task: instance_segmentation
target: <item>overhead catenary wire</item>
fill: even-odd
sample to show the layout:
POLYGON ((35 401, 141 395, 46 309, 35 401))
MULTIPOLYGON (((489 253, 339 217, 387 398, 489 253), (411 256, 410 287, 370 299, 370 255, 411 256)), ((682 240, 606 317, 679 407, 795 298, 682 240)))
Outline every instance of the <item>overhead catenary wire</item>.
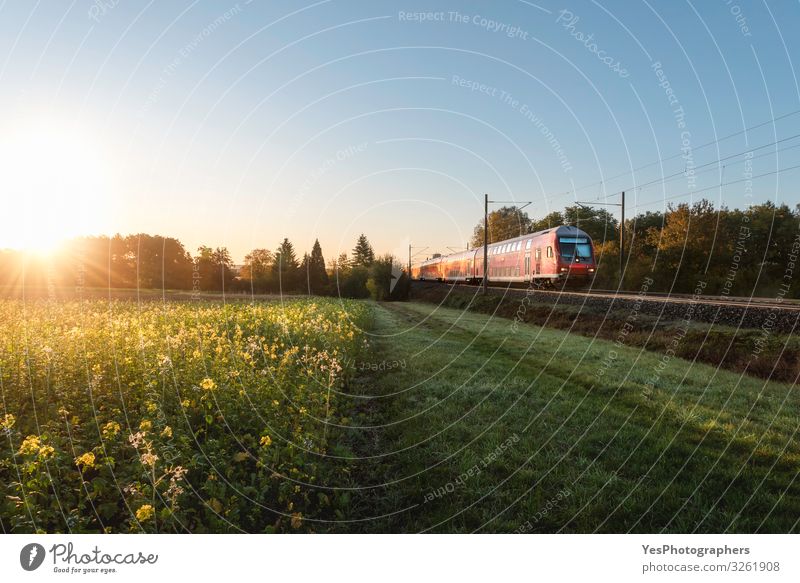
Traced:
MULTIPOLYGON (((705 168, 712 166, 717 166, 723 162, 742 156, 795 139, 800 138, 800 133, 784 138, 753 148, 725 156, 717 159, 713 161, 696 166, 694 170, 705 168)), ((666 176, 642 184, 630 186, 622 190, 627 191, 640 190, 651 185, 670 182, 674 178, 686 175, 686 170, 682 170, 666 176)), ((800 143, 787 147, 778 149, 752 158, 757 159, 765 156, 777 154, 777 153, 795 148, 800 147, 800 143)), ((589 203, 602 201, 612 196, 616 196, 619 191, 614 191, 616 192, 585 202, 589 203)), ((717 188, 722 185, 716 185, 715 188, 717 188)))
MULTIPOLYGON (((604 184, 621 177, 629 175, 649 167, 681 157, 684 153, 680 152, 672 155, 660 158, 657 160, 622 173, 567 191, 564 194, 574 193, 596 186, 604 184)), ((800 109, 799 109, 771 118, 771 119, 708 142, 692 148, 693 151, 697 151, 745 133, 759 128, 783 119, 796 115, 800 113, 800 109)), ((618 191, 623 189, 614 189, 618 191)))
MULTIPOLYGON (((579 187, 558 193, 551 197, 544 199, 549 202, 593 187, 600 186, 627 175, 633 175, 641 170, 651 167, 657 164, 669 161, 684 156, 683 151, 672 155, 662 157, 654 161, 604 179, 583 185, 579 187)), ((693 153, 729 139, 735 137, 798 114, 800 113, 800 109, 797 109, 735 132, 692 148, 693 153)), ((635 185, 622 189, 615 189, 613 193, 598 197, 595 201, 603 200, 608 197, 615 196, 622 190, 633 190, 639 187, 635 185)))
POLYGON ((679 194, 635 205, 631 208, 635 209, 655 204, 662 203, 665 201, 684 197, 692 195, 696 193, 714 190, 726 186, 754 180, 771 175, 775 175, 800 168, 800 164, 777 170, 764 173, 750 177, 727 182, 701 189, 696 189, 679 194))

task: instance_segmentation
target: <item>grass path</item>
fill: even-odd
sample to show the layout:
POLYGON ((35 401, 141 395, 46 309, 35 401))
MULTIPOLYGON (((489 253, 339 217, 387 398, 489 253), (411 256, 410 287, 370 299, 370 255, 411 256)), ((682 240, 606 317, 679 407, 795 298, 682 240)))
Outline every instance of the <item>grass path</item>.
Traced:
POLYGON ((524 324, 514 331, 510 321, 413 302, 376 305, 372 362, 366 363, 354 389, 363 399, 357 423, 371 428, 352 432, 359 437, 356 450, 368 457, 357 464, 357 482, 367 488, 354 492, 353 513, 365 519, 354 528, 367 531, 620 532, 634 531, 707 532, 797 532, 800 513, 800 447, 795 439, 800 419, 800 397, 790 385, 765 382, 677 359, 662 363, 661 355, 524 324))

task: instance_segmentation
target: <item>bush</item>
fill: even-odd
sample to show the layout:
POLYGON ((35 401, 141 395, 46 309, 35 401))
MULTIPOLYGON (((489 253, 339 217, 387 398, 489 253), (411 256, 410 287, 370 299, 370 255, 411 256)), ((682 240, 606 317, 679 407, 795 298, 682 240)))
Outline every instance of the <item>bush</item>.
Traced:
POLYGON ((350 298, 361 299, 369 297, 370 293, 367 284, 369 277, 369 271, 368 267, 358 266, 350 269, 348 274, 343 279, 339 281, 339 296, 350 298))
POLYGON ((402 267, 399 263, 395 262, 393 256, 387 255, 374 261, 370 267, 369 279, 367 282, 367 287, 372 298, 378 301, 388 301, 407 300, 409 291, 410 283, 402 267))

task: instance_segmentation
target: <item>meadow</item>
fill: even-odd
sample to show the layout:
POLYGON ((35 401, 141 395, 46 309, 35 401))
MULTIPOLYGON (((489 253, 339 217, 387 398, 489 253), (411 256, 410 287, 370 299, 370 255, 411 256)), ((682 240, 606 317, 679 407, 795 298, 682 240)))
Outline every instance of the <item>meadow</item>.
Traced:
POLYGON ((800 444, 796 441, 800 400, 794 385, 762 379, 632 346, 428 303, 359 301, 313 298, 257 302, 153 301, 0 300, 0 525, 4 532, 303 532, 797 532, 800 519, 800 444))
POLYGON ((314 530, 313 520, 335 519, 341 512, 339 495, 316 486, 329 482, 348 483, 347 467, 324 461, 336 426, 348 423, 339 408, 339 392, 354 372, 353 362, 366 346, 363 330, 368 324, 369 308, 361 303, 323 299, 263 303, 175 302, 0 300, 0 522, 3 532, 262 532, 314 530))
POLYGON ((797 532, 800 526, 800 441, 800 399, 795 384, 769 381, 639 348, 529 324, 514 326, 512 320, 424 303, 394 302, 376 308, 371 355, 375 362, 404 363, 359 377, 358 382, 373 398, 362 422, 373 426, 363 441, 382 454, 362 465, 359 480, 369 486, 353 504, 373 519, 364 527, 375 532, 622 533, 628 532, 713 533, 797 532))

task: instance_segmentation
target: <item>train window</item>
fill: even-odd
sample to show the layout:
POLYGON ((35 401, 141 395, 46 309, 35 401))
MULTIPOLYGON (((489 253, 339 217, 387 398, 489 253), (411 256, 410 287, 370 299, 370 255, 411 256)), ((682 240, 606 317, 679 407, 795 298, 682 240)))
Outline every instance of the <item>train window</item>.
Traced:
POLYGON ((536 259, 539 260, 541 259, 541 248, 537 248, 535 252, 536 259))
POLYGON ((560 255, 564 258, 570 260, 574 257, 576 260, 585 259, 592 259, 592 253, 588 238, 584 237, 561 237, 559 240, 560 255))
POLYGON ((519 251, 521 247, 521 243, 519 240, 516 244, 515 249, 517 251, 519 251))
POLYGON ((533 239, 528 239, 526 242, 526 249, 530 249, 531 248, 532 240, 533 239))
POLYGON ((547 257, 551 258, 552 256, 553 258, 553 251, 552 246, 548 246, 547 249, 547 257))

